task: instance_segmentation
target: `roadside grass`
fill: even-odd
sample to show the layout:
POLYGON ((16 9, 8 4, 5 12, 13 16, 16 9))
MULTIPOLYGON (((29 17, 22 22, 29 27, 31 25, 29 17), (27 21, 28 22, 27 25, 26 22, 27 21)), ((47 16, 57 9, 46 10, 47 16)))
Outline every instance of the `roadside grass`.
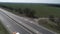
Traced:
MULTIPOLYGON (((54 15, 56 17, 60 17, 60 8, 56 7, 46 6, 47 5, 35 4, 31 4, 27 3, 29 4, 25 4, 19 3, 21 4, 15 3, 11 4, 10 2, 10 4, 6 3, 7 4, 4 3, 3 5, 14 8, 20 8, 25 9, 26 8, 30 8, 36 11, 36 14, 34 15, 41 17, 46 17, 50 15, 54 15)), ((50 21, 46 22, 45 21, 45 20, 44 20, 40 22, 39 20, 39 24, 49 29, 59 33, 60 34, 60 30, 58 30, 55 24, 53 24, 55 23, 50 21)), ((10 11, 18 15, 22 15, 18 13, 16 13, 18 12, 10 11)), ((23 14, 23 16, 24 16, 24 15, 23 14)))
POLYGON ((43 20, 39 20, 38 24, 39 22, 39 25, 41 25, 53 31, 58 33, 59 34, 60 34, 60 30, 57 29, 57 27, 54 22, 45 20, 44 18, 43 20))
POLYGON ((0 22, 0 34, 10 34, 8 32, 4 27, 1 21, 0 22))
POLYGON ((54 15, 56 17, 60 17, 60 8, 56 7, 46 6, 47 5, 35 4, 31 4, 27 3, 29 4, 23 3, 9 3, 11 4, 7 3, 6 4, 4 3, 3 5, 14 8, 20 8, 25 9, 26 8, 30 8, 36 11, 36 16, 41 17, 45 17, 50 15, 54 15))

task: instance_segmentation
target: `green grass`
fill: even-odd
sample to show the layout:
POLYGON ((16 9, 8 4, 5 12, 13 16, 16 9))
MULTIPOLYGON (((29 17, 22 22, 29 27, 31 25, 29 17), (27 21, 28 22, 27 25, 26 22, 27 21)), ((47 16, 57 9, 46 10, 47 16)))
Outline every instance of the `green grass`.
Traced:
POLYGON ((42 19, 44 20, 39 20, 38 24, 39 22, 39 25, 41 25, 53 31, 58 33, 59 34, 60 34, 60 29, 59 31, 56 25, 54 24, 57 24, 49 20, 48 21, 45 19, 46 20, 42 19))
POLYGON ((8 4, 3 4, 3 5, 15 8, 22 8, 22 9, 26 8, 30 8, 34 10, 36 10, 36 15, 40 17, 45 17, 49 15, 53 15, 57 17, 60 17, 60 8, 56 7, 52 7, 40 4, 31 4, 27 3, 29 4, 24 3, 26 4, 19 3, 21 4, 15 3, 17 4, 12 3, 14 4, 9 3, 11 4, 6 3, 8 4))
MULTIPOLYGON (((15 3, 11 4, 12 3, 8 4, 9 3, 5 4, 2 4, 9 7, 18 8, 22 8, 22 9, 26 8, 30 8, 36 11, 36 15, 40 17, 45 17, 51 15, 53 15, 57 17, 60 17, 60 8, 56 7, 46 6, 47 5, 35 4, 21 4, 23 3, 17 4, 18 3, 14 4, 15 3)), ((45 24, 47 23, 43 24, 40 23, 40 25, 42 25, 50 29, 60 33, 60 31, 56 29, 55 25, 53 23, 51 24, 45 24)), ((51 22, 50 21, 50 23, 51 23, 51 22)))
MULTIPOLYGON (((31 4, 27 3, 29 4, 24 3, 26 4, 19 3, 21 4, 15 3, 11 4, 10 2, 10 4, 6 3, 7 4, 2 4, 9 7, 18 8, 22 8, 22 9, 26 8, 30 8, 36 11, 36 15, 40 17, 45 17, 51 15, 53 15, 57 17, 60 17, 60 8, 56 7, 53 7, 40 4, 31 4)), ((57 32, 60 32, 60 31, 57 30, 54 24, 43 24, 39 23, 42 25, 43 25, 48 28, 57 32)), ((51 23, 51 22, 50 21, 50 23, 51 23)))
POLYGON ((1 20, 0 23, 0 34, 9 34, 7 30, 6 30, 2 24, 1 20))
POLYGON ((50 25, 49 23, 44 25, 44 27, 45 27, 51 30, 60 34, 60 30, 57 29, 57 25, 56 27, 53 23, 52 25, 53 21, 50 25))

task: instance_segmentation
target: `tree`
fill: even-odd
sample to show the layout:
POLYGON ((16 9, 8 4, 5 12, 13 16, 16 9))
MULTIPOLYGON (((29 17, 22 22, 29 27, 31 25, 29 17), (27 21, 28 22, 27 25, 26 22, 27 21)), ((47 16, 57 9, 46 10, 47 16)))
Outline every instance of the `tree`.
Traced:
POLYGON ((49 21, 50 20, 54 22, 55 20, 53 15, 50 15, 49 17, 49 21))
POLYGON ((30 13, 30 17, 35 17, 35 11, 33 9, 30 13))
POLYGON ((34 12, 36 11, 29 8, 25 8, 24 10, 24 14, 29 17, 32 17, 33 18, 36 12, 34 12))
POLYGON ((23 14, 24 13, 20 7, 18 10, 20 14, 23 14))
POLYGON ((24 9, 24 14, 27 16, 29 16, 31 11, 31 9, 27 8, 24 9))
POLYGON ((27 8, 25 8, 24 11, 25 15, 26 14, 30 13, 31 9, 27 8))

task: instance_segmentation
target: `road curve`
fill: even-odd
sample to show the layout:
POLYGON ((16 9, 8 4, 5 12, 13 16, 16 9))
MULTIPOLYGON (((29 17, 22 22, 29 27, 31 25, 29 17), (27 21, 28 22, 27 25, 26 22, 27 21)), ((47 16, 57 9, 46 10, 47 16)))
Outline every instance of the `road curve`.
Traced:
POLYGON ((15 20, 19 22, 21 21, 21 22, 26 24, 30 26, 36 30, 38 31, 36 32, 39 32, 43 34, 56 34, 54 33, 49 31, 36 25, 28 21, 25 21, 27 20, 23 18, 13 14, 4 10, 0 10, 2 11, 8 15, 15 20))
POLYGON ((7 29, 10 29, 8 30, 12 33, 15 32, 19 32, 21 34, 34 34, 32 33, 28 30, 22 26, 18 24, 13 20, 6 15, 1 11, 0 12, 0 19, 7 29))

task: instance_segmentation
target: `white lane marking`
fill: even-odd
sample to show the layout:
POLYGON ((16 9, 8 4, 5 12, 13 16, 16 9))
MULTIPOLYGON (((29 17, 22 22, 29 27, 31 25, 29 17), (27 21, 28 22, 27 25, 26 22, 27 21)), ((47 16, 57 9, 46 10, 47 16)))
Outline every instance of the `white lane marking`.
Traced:
MULTIPOLYGON (((22 26, 17 23, 14 23, 21 27, 25 30, 31 34, 33 34, 31 32, 26 29, 22 26)), ((19 23, 24 23, 20 21, 19 23)))
POLYGON ((24 20, 30 22, 30 23, 34 23, 35 22, 28 20, 30 19, 25 19, 24 17, 24 20))
POLYGON ((29 19, 24 19, 27 21, 29 19))
POLYGON ((20 23, 22 23, 21 21, 20 23))
POLYGON ((29 21, 31 23, 35 23, 33 21, 29 21))
MULTIPOLYGON (((34 31, 36 34, 42 34, 42 33, 34 29, 34 31)), ((33 30, 33 27, 32 29, 29 25, 28 29, 30 27, 30 30, 33 30)), ((20 22, 21 22, 21 21, 20 20, 20 22)), ((25 23, 25 25, 26 25, 26 24, 25 23)))
MULTIPOLYGON (((28 19, 25 21, 30 21, 28 19)), ((39 31, 38 33, 40 34, 39 31)), ((33 22, 32 20, 31 22, 33 22)), ((25 19, 25 18, 24 17, 24 19, 25 19)))
POLYGON ((7 25, 8 29, 10 26, 11 25, 7 25))
POLYGON ((37 31, 35 32, 38 34, 43 34, 41 32, 37 31))

